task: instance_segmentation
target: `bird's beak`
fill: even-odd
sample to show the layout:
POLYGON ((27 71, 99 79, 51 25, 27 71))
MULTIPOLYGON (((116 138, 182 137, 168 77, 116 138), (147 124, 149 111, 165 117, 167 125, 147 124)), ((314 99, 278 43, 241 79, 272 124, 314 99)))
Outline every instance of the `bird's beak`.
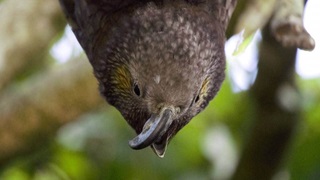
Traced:
POLYGON ((162 136, 165 134, 172 123, 173 119, 174 112, 173 108, 171 108, 163 107, 159 114, 153 114, 148 120, 145 124, 140 134, 131 140, 129 142, 130 147, 134 149, 141 149, 151 145, 155 152, 159 157, 163 157, 166 149, 168 139, 167 138, 163 139, 162 136))

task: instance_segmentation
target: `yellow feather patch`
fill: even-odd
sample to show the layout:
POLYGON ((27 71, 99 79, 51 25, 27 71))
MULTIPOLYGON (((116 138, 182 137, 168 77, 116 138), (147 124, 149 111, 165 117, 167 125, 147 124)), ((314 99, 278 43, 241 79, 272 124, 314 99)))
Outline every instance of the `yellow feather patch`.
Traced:
POLYGON ((207 95, 208 86, 209 82, 209 78, 206 78, 203 83, 202 86, 200 93, 202 95, 200 96, 207 95))
POLYGON ((126 67, 124 66, 120 66, 115 69, 113 77, 113 82, 117 87, 120 90, 130 90, 132 85, 132 82, 130 73, 126 67))
POLYGON ((209 81, 210 83, 209 78, 206 78, 203 83, 201 88, 199 96, 200 96, 200 100, 198 104, 199 106, 203 100, 204 97, 207 96, 209 81))

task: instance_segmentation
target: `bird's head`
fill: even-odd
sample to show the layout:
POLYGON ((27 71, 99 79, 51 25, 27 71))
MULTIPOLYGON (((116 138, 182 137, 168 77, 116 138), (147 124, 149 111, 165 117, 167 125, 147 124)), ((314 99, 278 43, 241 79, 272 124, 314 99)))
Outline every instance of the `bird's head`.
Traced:
POLYGON ((150 145, 159 157, 163 157, 169 140, 197 114, 205 108, 218 91, 224 78, 225 61, 224 52, 224 35, 216 25, 214 20, 204 13, 195 10, 191 12, 187 9, 176 10, 169 8, 163 8, 147 7, 126 18, 112 31, 109 39, 103 44, 103 48, 98 49, 96 55, 97 62, 93 67, 100 86, 101 93, 109 103, 117 108, 138 135, 128 143, 134 149, 141 149, 150 145))

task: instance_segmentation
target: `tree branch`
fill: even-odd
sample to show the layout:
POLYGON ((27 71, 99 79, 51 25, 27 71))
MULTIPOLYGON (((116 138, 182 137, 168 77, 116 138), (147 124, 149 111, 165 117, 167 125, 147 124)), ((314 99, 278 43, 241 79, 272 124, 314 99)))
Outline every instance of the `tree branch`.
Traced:
POLYGON ((244 29, 245 30, 243 36, 247 38, 254 33, 259 29, 263 29, 267 23, 271 22, 269 27, 275 37, 283 46, 288 47, 296 47, 305 50, 313 50, 315 46, 315 41, 306 30, 303 25, 304 0, 270 0, 266 1, 262 0, 247 0, 251 2, 246 4, 245 9, 239 16, 235 27, 235 32, 238 33, 244 29))
POLYGON ((269 26, 264 28, 262 45, 260 47, 257 79, 251 89, 251 93, 253 102, 253 107, 255 110, 255 117, 252 132, 244 149, 239 163, 233 179, 252 179, 267 180, 271 179, 278 170, 283 158, 292 138, 299 119, 300 109, 300 97, 294 81, 294 73, 296 48, 284 48, 271 34, 269 26))
POLYGON ((274 15, 271 21, 271 29, 273 34, 279 42, 281 42, 283 46, 288 47, 297 47, 304 50, 313 50, 315 46, 315 41, 306 30, 303 25, 303 16, 304 4, 303 0, 280 0, 276 2, 276 7, 274 15))
POLYGON ((262 0, 248 0, 245 5, 245 10, 241 12, 241 13, 237 19, 237 21, 234 29, 235 33, 238 33, 244 29, 245 29, 244 36, 246 38, 257 31, 256 30, 263 27, 267 24, 269 20, 272 15, 274 7, 276 3, 276 0, 266 0, 268 1, 262 0))

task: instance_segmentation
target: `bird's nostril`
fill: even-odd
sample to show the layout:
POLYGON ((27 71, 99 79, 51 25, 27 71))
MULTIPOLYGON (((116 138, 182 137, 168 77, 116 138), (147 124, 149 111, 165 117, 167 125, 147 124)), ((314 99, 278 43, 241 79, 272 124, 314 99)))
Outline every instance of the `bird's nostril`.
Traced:
POLYGON ((185 106, 181 105, 179 107, 178 105, 175 109, 177 114, 179 114, 185 110, 185 106))
POLYGON ((162 111, 160 110, 164 107, 165 103, 159 103, 156 107, 157 111, 162 111))
POLYGON ((177 115, 183 112, 184 112, 185 108, 186 107, 182 105, 178 106, 168 105, 165 103, 159 103, 156 107, 156 111, 158 112, 162 111, 162 110, 167 108, 171 109, 172 112, 177 115))

